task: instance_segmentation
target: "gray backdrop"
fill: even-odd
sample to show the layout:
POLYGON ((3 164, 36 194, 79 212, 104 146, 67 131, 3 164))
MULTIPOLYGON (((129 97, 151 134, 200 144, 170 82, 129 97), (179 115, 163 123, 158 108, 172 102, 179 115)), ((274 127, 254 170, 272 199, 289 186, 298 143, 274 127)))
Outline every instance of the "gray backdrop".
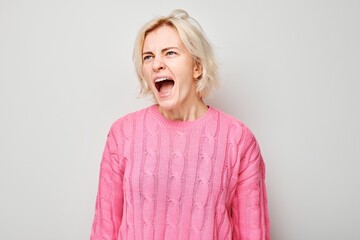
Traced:
POLYGON ((360 1, 341 0, 289 1, 145 1, 139 2, 78 0, 66 1, 17 0, 12 1, 0 0, 0 187, 0 239, 73 240, 89 238, 95 203, 100 161, 107 133, 112 122, 123 115, 151 104, 151 100, 137 98, 138 87, 132 62, 132 48, 136 33, 143 23, 156 15, 167 14, 174 8, 184 8, 200 22, 214 46, 221 68, 222 87, 208 99, 207 103, 239 118, 251 128, 259 141, 267 167, 267 181, 272 238, 276 240, 360 239, 360 174, 360 105, 359 86, 360 74, 360 1))

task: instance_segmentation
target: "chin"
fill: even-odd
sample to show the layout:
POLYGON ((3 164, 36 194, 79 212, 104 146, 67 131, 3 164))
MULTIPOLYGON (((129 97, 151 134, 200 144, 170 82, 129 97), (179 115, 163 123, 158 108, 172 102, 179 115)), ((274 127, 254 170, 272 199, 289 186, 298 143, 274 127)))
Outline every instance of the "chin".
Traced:
POLYGON ((159 100, 157 98, 157 103, 161 109, 165 110, 169 111, 167 110, 172 110, 176 108, 177 104, 177 103, 174 99, 170 99, 164 100, 165 99, 159 100))
POLYGON ((176 104, 170 103, 172 102, 159 101, 157 102, 160 108, 164 110, 171 110, 175 108, 176 104))

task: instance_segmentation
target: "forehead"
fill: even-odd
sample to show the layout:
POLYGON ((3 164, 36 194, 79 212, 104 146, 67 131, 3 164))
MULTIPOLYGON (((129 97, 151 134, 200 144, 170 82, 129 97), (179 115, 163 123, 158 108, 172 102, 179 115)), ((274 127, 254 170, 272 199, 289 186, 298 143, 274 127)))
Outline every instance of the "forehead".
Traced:
POLYGON ((172 27, 168 26, 161 26, 150 32, 145 38, 143 48, 145 51, 150 50, 159 49, 157 48, 176 47, 183 47, 183 44, 176 29, 172 27))

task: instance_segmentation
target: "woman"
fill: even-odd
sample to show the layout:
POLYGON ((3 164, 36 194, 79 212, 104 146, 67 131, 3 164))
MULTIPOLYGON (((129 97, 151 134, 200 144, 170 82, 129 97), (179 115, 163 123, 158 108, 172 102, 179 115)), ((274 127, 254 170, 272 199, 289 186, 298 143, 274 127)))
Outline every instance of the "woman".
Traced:
POLYGON ((203 99, 217 83, 217 70, 211 47, 198 24, 184 10, 176 10, 167 17, 159 17, 146 24, 139 32, 134 49, 134 60, 143 93, 152 95, 156 103, 148 108, 126 115, 115 122, 110 129, 101 165, 99 186, 91 238, 93 240, 107 239, 111 240, 122 239, 130 240, 135 239, 180 239, 220 239, 270 239, 266 195, 264 180, 264 165, 257 142, 248 128, 238 120, 204 103, 203 99))

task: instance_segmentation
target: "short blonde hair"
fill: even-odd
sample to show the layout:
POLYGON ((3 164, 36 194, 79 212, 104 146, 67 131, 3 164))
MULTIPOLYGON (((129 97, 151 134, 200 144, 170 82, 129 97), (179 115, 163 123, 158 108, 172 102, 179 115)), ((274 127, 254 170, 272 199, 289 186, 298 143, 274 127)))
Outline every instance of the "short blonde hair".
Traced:
POLYGON ((140 30, 137 36, 135 43, 133 55, 133 59, 135 66, 138 79, 140 82, 142 96, 151 92, 142 74, 143 60, 142 56, 143 46, 146 37, 149 33, 162 26, 170 26, 177 30, 180 38, 193 57, 196 62, 202 66, 202 75, 197 79, 196 86, 196 91, 199 97, 202 98, 208 96, 213 88, 218 86, 219 82, 218 81, 217 66, 211 45, 207 39, 206 36, 201 27, 195 19, 191 18, 186 11, 178 9, 171 12, 168 17, 161 16, 153 19, 144 25, 140 30))

